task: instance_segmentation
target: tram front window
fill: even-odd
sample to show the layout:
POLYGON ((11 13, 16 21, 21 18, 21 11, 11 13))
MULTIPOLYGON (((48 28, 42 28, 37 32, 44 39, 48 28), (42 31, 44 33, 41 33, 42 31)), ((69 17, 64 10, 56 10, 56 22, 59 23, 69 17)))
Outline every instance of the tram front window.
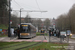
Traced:
POLYGON ((28 32, 28 27, 23 27, 23 31, 28 32))
POLYGON ((28 27, 29 26, 22 26, 21 28, 21 32, 24 33, 28 33, 29 32, 28 27))

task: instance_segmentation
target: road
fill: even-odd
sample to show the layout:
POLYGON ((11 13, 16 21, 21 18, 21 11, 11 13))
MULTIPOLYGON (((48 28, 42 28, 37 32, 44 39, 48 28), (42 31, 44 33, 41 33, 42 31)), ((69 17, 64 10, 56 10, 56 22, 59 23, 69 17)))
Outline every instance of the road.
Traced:
MULTIPOLYGON (((18 37, 10 37, 12 38, 6 37, 0 37, 0 41, 9 41, 7 42, 16 41, 30 41, 39 42, 43 41, 44 42, 49 42, 49 36, 36 36, 36 37, 29 39, 18 39, 18 37)), ((69 42, 70 43, 75 43, 75 40, 71 39, 68 40, 70 41, 66 40, 69 38, 65 38, 64 41, 59 38, 52 36, 50 38, 50 42, 58 42, 59 43, 60 42, 65 43, 69 42)))
POLYGON ((73 34, 71 38, 75 38, 75 34, 73 34))
POLYGON ((9 37, 11 38, 7 37, 0 37, 0 41, 9 42, 16 41, 14 42, 26 41, 33 42, 31 41, 38 42, 43 42, 41 41, 46 42, 48 41, 43 37, 45 36, 37 36, 33 38, 23 39, 18 39, 18 37, 9 37))

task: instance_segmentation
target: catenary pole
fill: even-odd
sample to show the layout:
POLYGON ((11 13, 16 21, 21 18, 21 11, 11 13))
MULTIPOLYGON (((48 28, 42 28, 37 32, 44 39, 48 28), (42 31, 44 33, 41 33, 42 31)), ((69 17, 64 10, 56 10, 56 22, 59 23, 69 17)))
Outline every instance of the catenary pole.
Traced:
POLYGON ((11 35, 11 31, 10 33, 11 26, 10 22, 11 18, 11 0, 9 0, 9 30, 8 37, 12 36, 11 35))
POLYGON ((21 24, 21 8, 20 10, 20 26, 21 24))

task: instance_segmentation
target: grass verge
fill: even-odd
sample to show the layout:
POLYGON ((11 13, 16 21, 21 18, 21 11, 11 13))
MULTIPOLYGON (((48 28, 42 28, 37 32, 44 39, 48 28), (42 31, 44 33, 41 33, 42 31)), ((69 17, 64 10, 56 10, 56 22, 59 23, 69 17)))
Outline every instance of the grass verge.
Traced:
POLYGON ((0 35, 0 37, 7 37, 7 35, 0 35))
POLYGON ((30 47, 32 48, 22 49, 23 50, 67 50, 63 47, 66 46, 68 46, 68 44, 64 44, 54 43, 43 43, 41 44, 39 46, 39 44, 35 46, 30 47))
MULTIPOLYGON (((41 34, 42 33, 38 32, 37 31, 36 36, 40 36, 41 34)), ((43 34, 46 36, 48 36, 48 33, 43 34)))
POLYGON ((8 29, 8 26, 4 25, 5 24, 0 24, 0 29, 8 29))
MULTIPOLYGON (((68 44, 64 44, 56 43, 41 43, 27 48, 19 49, 22 50, 67 50, 63 47, 65 46, 68 46, 68 44)), ((0 50, 13 50, 27 46, 37 43, 38 42, 27 42, 29 43, 21 42, 0 42, 0 47, 8 47, 8 48, 4 48, 0 50), (22 45, 14 46, 12 45, 18 45, 16 44, 22 44, 22 45), (9 47, 7 46, 12 46, 14 47, 9 47), (24 44, 21 43, 26 43, 24 44)))

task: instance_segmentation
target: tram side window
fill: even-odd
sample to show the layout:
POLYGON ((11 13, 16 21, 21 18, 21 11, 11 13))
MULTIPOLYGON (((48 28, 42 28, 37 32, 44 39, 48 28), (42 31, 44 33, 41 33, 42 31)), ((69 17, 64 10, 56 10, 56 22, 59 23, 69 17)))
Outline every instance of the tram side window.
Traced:
POLYGON ((30 25, 28 28, 30 29, 27 30, 31 31, 30 25))
POLYGON ((31 25, 31 31, 33 31, 33 27, 31 25))

